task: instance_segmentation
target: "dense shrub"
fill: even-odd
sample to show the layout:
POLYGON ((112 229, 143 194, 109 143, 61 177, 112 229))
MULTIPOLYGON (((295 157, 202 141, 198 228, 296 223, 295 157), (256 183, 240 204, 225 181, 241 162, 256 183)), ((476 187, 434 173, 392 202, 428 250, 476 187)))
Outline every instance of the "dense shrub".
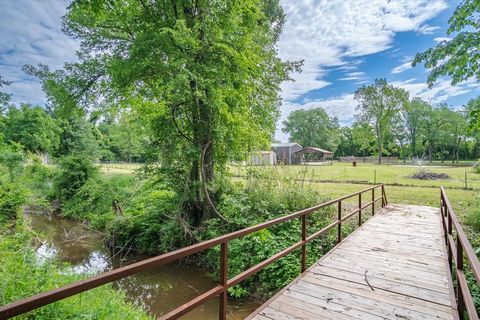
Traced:
POLYGON ((33 157, 32 161, 25 166, 23 175, 20 180, 22 185, 29 190, 29 196, 27 202, 28 206, 36 209, 48 211, 51 208, 50 201, 53 195, 53 185, 56 172, 56 168, 43 165, 38 157, 33 157))
POLYGON ((27 193, 25 189, 21 185, 13 183, 7 183, 5 184, 0 184, 0 228, 2 228, 2 224, 9 221, 15 221, 18 215, 21 211, 22 206, 25 204, 27 193))
POLYGON ((107 231, 109 237, 109 241, 112 245, 124 247, 132 247, 143 252, 151 254, 157 254, 170 251, 188 244, 186 241, 178 216, 174 214, 176 206, 176 199, 174 193, 157 187, 150 187, 147 182, 144 187, 133 197, 125 208, 125 214, 122 216, 118 216, 108 224, 107 231))
POLYGON ((70 198, 62 203, 61 208, 62 215, 71 218, 82 221, 88 221, 95 229, 104 229, 108 221, 113 220, 118 213, 114 212, 113 203, 116 203, 119 210, 122 210, 122 206, 127 203, 133 187, 140 182, 133 177, 125 176, 115 176, 109 179, 97 176, 87 180, 70 198))
POLYGON ((59 164, 59 171, 54 181, 54 189, 53 187, 54 196, 61 201, 66 201, 70 200, 83 185, 90 179, 98 177, 98 170, 89 159, 83 156, 69 155, 62 158, 59 164))
POLYGON ((2 166, 5 168, 9 179, 12 183, 16 176, 20 175, 22 170, 22 163, 24 159, 24 154, 22 150, 20 145, 14 143, 9 145, 0 145, 0 170, 2 166))

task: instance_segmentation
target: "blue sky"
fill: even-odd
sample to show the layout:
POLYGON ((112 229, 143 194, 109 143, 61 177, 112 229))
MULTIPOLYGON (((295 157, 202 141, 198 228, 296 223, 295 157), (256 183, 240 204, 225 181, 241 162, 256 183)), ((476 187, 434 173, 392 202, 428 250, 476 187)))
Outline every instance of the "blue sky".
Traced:
MULTIPOLYGON (((431 90, 425 83, 428 72, 423 66, 409 67, 414 55, 446 39, 448 20, 459 1, 454 0, 280 0, 288 18, 278 48, 281 57, 290 60, 305 60, 302 73, 292 75, 296 81, 285 83, 282 87, 282 115, 277 127, 276 138, 287 142, 288 136, 281 132, 282 123, 291 111, 299 109, 322 107, 330 114, 339 118, 341 125, 348 125, 353 121, 356 103, 352 95, 358 87, 372 83, 375 78, 381 77, 410 92, 411 96, 417 96, 434 103, 446 102, 456 109, 478 94, 480 84, 472 80, 455 87, 451 87, 449 79, 440 79, 431 90)), ((78 42, 64 35, 61 30, 61 18, 68 4, 68 0, 0 0, 0 74, 14 83, 6 91, 11 92, 16 103, 27 102, 37 104, 45 104, 45 97, 38 83, 32 78, 24 74, 21 69, 24 64, 46 64, 55 69, 60 68, 64 62, 75 60, 75 52, 78 48, 78 42)))

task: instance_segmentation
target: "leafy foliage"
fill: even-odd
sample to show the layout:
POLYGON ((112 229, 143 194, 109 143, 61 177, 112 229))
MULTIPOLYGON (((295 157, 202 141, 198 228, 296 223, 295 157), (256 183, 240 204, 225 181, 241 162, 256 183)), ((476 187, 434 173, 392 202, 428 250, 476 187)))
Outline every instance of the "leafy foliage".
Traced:
POLYGON ((15 221, 23 206, 26 201, 27 192, 22 186, 17 184, 11 183, 5 184, 0 184, 0 229, 2 228, 2 224, 6 223, 10 221, 15 221))
POLYGON ((442 76, 450 76, 452 85, 465 81, 472 77, 480 81, 480 67, 479 63, 480 59, 480 23, 478 17, 480 13, 480 4, 478 0, 463 0, 455 10, 452 16, 449 20, 450 25, 447 31, 447 35, 451 35, 455 33, 454 39, 441 41, 433 48, 431 48, 422 53, 417 53, 413 63, 414 66, 424 61, 426 69, 431 69, 427 82, 430 87, 442 76))
POLYGON ((58 128, 55 121, 42 107, 23 104, 18 108, 14 106, 10 107, 7 112, 5 118, 4 136, 6 141, 12 141, 21 145, 27 150, 31 152, 52 152, 57 148, 59 143, 58 128))
MULTIPOLYGON (((183 222, 175 214, 175 204, 180 202, 173 193, 144 185, 144 190, 140 191, 126 208, 124 216, 118 216, 108 224, 109 241, 117 247, 133 248, 149 253, 167 252, 184 246, 192 236, 196 241, 205 240, 288 214, 327 200, 317 193, 288 177, 282 177, 274 170, 261 171, 249 170, 246 184, 223 181, 221 186, 216 187, 222 191, 218 200, 218 208, 227 219, 228 223, 218 219, 211 219, 201 227, 194 230, 192 234, 188 234, 182 226, 183 222)), ((260 262, 299 240, 300 236, 300 222, 297 220, 261 231, 229 243, 229 275, 233 276, 260 262)), ((244 298, 254 292, 265 297, 286 284, 299 274, 299 253, 297 252, 282 259, 241 284, 230 289, 229 294, 237 298, 244 298)), ((328 236, 312 243, 308 248, 310 262, 328 249, 334 241, 332 237, 328 236)), ((332 221, 331 211, 321 210, 312 216, 309 222, 309 230, 318 230, 332 221)), ((211 269, 213 274, 218 274, 218 260, 219 248, 215 247, 199 257, 201 264, 211 269)))
POLYGON ((7 145, 0 145, 0 166, 3 166, 7 170, 10 181, 13 181, 15 177, 21 173, 22 169, 22 163, 24 159, 24 154, 21 149, 21 146, 17 144, 11 144, 7 145))
POLYGON ((313 109, 305 110, 302 109, 293 111, 284 122, 283 132, 290 134, 290 141, 296 142, 305 147, 309 146, 322 148, 330 151, 335 152, 339 142, 339 128, 338 119, 329 117, 325 110, 321 108, 317 108, 313 109))
POLYGON ((59 172, 54 181, 54 195, 61 201, 67 201, 73 198, 76 193, 86 184, 89 179, 95 178, 98 174, 98 170, 89 160, 81 156, 71 155, 63 158, 60 163, 59 168, 59 172))

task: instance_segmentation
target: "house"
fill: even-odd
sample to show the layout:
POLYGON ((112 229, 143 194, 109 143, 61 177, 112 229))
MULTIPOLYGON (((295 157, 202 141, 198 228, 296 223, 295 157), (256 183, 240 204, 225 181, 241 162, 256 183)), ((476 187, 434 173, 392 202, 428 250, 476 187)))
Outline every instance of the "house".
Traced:
POLYGON ((294 164, 298 164, 300 163, 300 159, 295 157, 294 153, 302 149, 302 146, 297 143, 275 143, 273 144, 272 145, 272 150, 276 155, 277 164, 284 164, 289 165, 294 164))
POLYGON ((272 151, 261 151, 250 154, 248 166, 249 165, 259 166, 264 165, 276 165, 277 161, 277 159, 276 154, 272 151))
POLYGON ((324 149, 313 147, 307 147, 295 152, 294 156, 299 159, 300 163, 311 162, 320 162, 331 161, 333 157, 333 152, 324 149))

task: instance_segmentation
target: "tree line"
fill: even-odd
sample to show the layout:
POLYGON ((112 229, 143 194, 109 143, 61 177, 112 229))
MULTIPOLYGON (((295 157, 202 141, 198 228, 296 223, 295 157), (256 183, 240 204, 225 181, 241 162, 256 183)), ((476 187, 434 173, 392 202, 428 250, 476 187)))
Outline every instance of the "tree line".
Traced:
MULTIPOLYGON (((95 114, 89 114, 78 108, 66 111, 60 108, 47 108, 38 105, 24 104, 17 106, 11 101, 11 95, 1 92, 0 105, 0 144, 16 145, 16 148, 24 152, 35 154, 43 158, 46 163, 51 158, 60 158, 67 155, 76 154, 92 160, 103 162, 145 162, 149 156, 148 151, 145 147, 150 142, 144 127, 136 121, 132 115, 124 111, 112 111, 101 115, 95 114)), ((9 85, 6 80, 1 80, 4 86, 9 85)))
POLYGON ((478 121, 477 112, 480 108, 480 97, 471 100, 465 105, 455 110, 444 103, 435 105, 418 97, 411 98, 405 90, 391 85, 384 79, 377 79, 373 84, 359 88, 354 95, 357 103, 354 121, 350 126, 341 127, 336 117, 330 117, 321 107, 308 110, 296 110, 290 114, 284 124, 283 132, 290 134, 290 140, 305 146, 314 146, 334 151, 336 156, 367 156, 376 155, 380 164, 383 155, 398 156, 404 161, 408 159, 422 159, 431 161, 436 160, 457 162, 461 159, 477 159, 480 155, 480 133, 477 125, 478 121))

